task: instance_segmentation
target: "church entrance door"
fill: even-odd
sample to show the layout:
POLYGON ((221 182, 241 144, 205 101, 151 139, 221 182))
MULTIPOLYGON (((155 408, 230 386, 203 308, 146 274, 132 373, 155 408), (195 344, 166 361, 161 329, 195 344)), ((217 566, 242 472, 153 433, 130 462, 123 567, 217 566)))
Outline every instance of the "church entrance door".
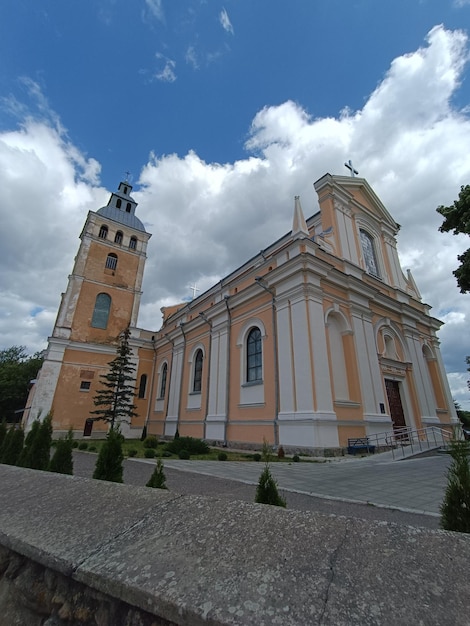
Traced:
POLYGON ((407 426, 405 419, 398 381, 385 379, 385 383, 389 407, 394 430, 395 431, 406 428, 407 426))
POLYGON ((83 435, 85 437, 90 437, 92 432, 93 424, 94 420, 90 418, 88 418, 87 420, 86 418, 83 435))

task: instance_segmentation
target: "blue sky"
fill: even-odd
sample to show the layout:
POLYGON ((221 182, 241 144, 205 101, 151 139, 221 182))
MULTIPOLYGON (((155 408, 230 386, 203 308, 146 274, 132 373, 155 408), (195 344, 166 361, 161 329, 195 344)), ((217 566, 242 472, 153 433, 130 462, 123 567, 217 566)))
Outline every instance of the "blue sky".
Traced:
POLYGON ((24 344, 32 351, 45 346, 70 271, 87 211, 100 208, 128 169, 131 173, 139 215, 152 233, 139 324, 153 328, 160 327, 160 307, 190 296, 189 283, 204 289, 291 228, 294 195, 300 194, 307 217, 318 209, 312 183, 326 172, 345 174, 344 161, 351 158, 402 227, 398 243, 403 266, 411 268, 425 300, 446 323, 439 337, 454 396, 469 409, 465 357, 470 351, 467 332, 470 313, 470 295, 460 295, 452 275, 457 255, 469 246, 468 238, 440 234, 436 206, 453 202, 461 185, 470 183, 470 88, 469 59, 470 0, 224 0, 4 0, 0 34, 0 169, 2 232, 0 236, 0 345, 24 344))

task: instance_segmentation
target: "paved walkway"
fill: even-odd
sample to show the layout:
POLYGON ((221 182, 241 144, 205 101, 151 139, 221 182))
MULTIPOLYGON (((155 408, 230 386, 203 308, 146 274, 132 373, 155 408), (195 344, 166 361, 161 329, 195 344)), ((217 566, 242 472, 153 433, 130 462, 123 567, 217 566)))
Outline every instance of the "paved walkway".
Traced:
MULTIPOLYGON (((431 457, 408 459, 400 461, 381 460, 376 457, 372 463, 366 458, 317 463, 304 462, 298 463, 271 463, 271 471, 281 489, 326 498, 349 502, 366 503, 411 512, 437 516, 444 494, 447 470, 450 460, 448 455, 436 455, 431 457)), ((164 459, 165 467, 253 484, 257 483, 263 463, 204 461, 185 461, 164 459)))

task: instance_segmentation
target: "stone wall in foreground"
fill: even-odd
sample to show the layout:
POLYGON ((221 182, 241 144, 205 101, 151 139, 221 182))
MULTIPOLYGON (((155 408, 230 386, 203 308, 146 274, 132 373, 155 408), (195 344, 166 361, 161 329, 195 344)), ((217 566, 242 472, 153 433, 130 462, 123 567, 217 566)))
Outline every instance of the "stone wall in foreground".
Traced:
POLYGON ((121 626, 173 624, 192 626, 251 624, 258 626, 323 625, 469 625, 468 565, 470 561, 470 536, 290 510, 254 504, 216 500, 0 465, 0 625, 54 626, 77 625, 121 626))

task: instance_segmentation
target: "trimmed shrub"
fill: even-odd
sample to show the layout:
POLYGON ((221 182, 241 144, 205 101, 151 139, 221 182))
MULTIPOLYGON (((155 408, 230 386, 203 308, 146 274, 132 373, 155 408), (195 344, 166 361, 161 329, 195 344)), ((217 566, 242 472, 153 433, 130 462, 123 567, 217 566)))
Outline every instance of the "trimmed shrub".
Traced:
POLYGON ((67 436, 56 441, 55 450, 48 467, 49 471, 59 473, 71 475, 73 474, 73 433, 71 429, 67 435, 67 436))
POLYGON ((78 449, 81 450, 87 450, 88 448, 88 443, 86 442, 82 442, 78 445, 78 449))
POLYGON ((155 450, 151 448, 144 450, 144 454, 145 458, 154 458, 155 456, 155 450))
POLYGON ((296 454, 292 457, 292 461, 295 462, 300 462, 300 458, 299 455, 296 454))
POLYGON ((275 506, 286 507, 286 501, 278 494, 277 484, 270 471, 268 464, 267 463, 264 469, 260 476, 256 491, 255 502, 275 506))
POLYGON ((73 449, 74 448, 78 448, 79 444, 79 442, 74 440, 72 444, 73 449))
POLYGON ((147 487, 163 489, 167 489, 166 482, 166 477, 164 471, 164 467, 162 461, 158 458, 156 466, 149 480, 146 484, 147 487))
POLYGON ((219 452, 218 456, 218 460, 221 461, 226 461, 228 457, 226 452, 219 452))
POLYGON ((440 508, 441 516, 440 524, 443 529, 448 530, 466 533, 470 533, 470 467, 469 463, 470 445, 468 441, 453 440, 450 446, 450 454, 452 458, 452 462, 449 468, 447 476, 447 485, 443 501, 440 508))
POLYGON ((259 453, 254 453, 252 456, 252 457, 255 462, 259 462, 261 459, 261 454, 259 453))
POLYGON ((201 455, 206 454, 210 452, 210 448, 205 442, 200 439, 195 438, 191 437, 179 437, 166 444, 166 449, 175 454, 179 454, 180 451, 184 449, 190 453, 190 455, 201 455))
POLYGON ((190 458, 190 454, 188 450, 183 449, 179 451, 178 456, 181 460, 189 460, 190 458))
POLYGON ((155 449, 158 445, 158 441, 157 437, 153 435, 148 435, 143 442, 143 447, 151 449, 151 448, 155 449))
POLYGON ((7 428, 6 423, 3 419, 0 423, 0 455, 1 453, 1 449, 5 438, 7 433, 7 428))
POLYGON ((12 426, 7 433, 2 450, 2 455, 1 462, 10 465, 17 465, 20 456, 23 448, 24 437, 24 433, 23 429, 12 426))
POLYGON ((281 445, 278 449, 277 453, 278 459, 284 459, 285 457, 285 452, 282 446, 281 445))
POLYGON ((122 483, 123 468, 122 435, 116 429, 110 429, 105 442, 101 447, 95 467, 93 478, 113 482, 122 483))
POLYGON ((129 457, 135 457, 138 453, 139 452, 135 449, 129 449, 127 453, 129 457))
POLYGON ((35 419, 32 424, 30 430, 26 435, 23 448, 18 461, 18 465, 24 467, 31 468, 31 456, 33 443, 37 436, 40 428, 40 423, 39 419, 35 419))
POLYGON ((90 445, 88 449, 91 452, 96 452, 97 448, 96 445, 90 445))
POLYGON ((161 453, 161 456, 167 458, 172 456, 172 453, 167 450, 163 450, 161 453))

